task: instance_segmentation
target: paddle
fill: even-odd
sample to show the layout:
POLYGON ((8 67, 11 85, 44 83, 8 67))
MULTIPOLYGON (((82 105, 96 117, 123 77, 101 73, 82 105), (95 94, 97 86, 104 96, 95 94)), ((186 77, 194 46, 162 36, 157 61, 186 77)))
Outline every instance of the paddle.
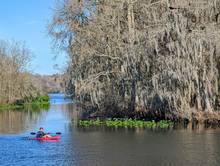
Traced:
POLYGON ((58 132, 54 133, 45 133, 48 134, 54 134, 61 135, 61 132, 58 132))
MULTIPOLYGON (((54 134, 61 135, 61 132, 58 132, 54 133, 45 133, 48 134, 54 134)), ((36 135, 38 133, 33 132, 29 133, 32 135, 36 135)))

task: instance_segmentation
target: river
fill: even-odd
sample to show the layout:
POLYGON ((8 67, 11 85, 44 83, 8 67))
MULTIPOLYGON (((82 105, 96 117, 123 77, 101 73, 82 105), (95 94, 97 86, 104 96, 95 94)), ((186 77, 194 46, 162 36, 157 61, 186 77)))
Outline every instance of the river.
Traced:
POLYGON ((198 129, 194 130, 184 129, 162 130, 122 129, 102 128, 78 128, 72 121, 73 118, 77 118, 77 108, 69 99, 65 99, 63 94, 51 94, 50 99, 51 105, 49 110, 33 111, 4 111, 0 112, 0 166, 39 166, 37 165, 46 166, 109 166, 186 166, 192 165, 209 166, 219 166, 220 162, 220 129, 198 129), (42 125, 48 132, 61 132, 62 136, 61 140, 56 142, 42 142, 26 139, 30 136, 29 132, 37 131, 42 125))

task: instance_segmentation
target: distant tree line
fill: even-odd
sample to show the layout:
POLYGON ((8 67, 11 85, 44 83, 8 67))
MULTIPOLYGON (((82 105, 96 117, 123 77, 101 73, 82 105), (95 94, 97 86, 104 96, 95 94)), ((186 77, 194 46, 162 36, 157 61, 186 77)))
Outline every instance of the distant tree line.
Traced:
POLYGON ((33 83, 34 83, 34 86, 38 87, 39 90, 44 92, 47 93, 64 93, 65 89, 65 76, 62 74, 45 75, 38 75, 40 74, 32 75, 34 74, 30 75, 33 83))
POLYGON ((13 103, 20 100, 30 100, 35 97, 39 95, 39 92, 36 87, 34 87, 31 81, 30 76, 30 75, 27 69, 29 66, 32 55, 31 51, 29 50, 23 42, 12 41, 0 40, 0 104, 7 103, 13 103))
POLYGON ((212 0, 207 1, 201 0, 194 1, 162 0, 67 0, 57 4, 54 10, 54 15, 48 28, 50 35, 54 38, 55 46, 59 49, 64 49, 68 54, 70 59, 67 71, 67 87, 69 92, 76 95, 79 101, 90 106, 96 111, 106 113, 131 115, 135 112, 144 112, 149 111, 154 115, 163 118, 168 118, 169 115, 191 119, 192 113, 203 112, 207 112, 211 113, 217 111, 219 105, 220 41, 220 1, 212 0))

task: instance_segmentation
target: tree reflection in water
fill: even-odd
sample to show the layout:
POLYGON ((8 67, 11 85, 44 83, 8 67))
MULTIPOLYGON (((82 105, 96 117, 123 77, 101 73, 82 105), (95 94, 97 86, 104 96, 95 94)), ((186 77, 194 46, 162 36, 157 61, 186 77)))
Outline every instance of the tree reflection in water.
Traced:
POLYGON ((46 117, 47 109, 41 109, 33 110, 30 109, 26 110, 14 110, 0 111, 0 134, 17 134, 25 131, 32 126, 36 125, 37 123, 45 117, 46 117))

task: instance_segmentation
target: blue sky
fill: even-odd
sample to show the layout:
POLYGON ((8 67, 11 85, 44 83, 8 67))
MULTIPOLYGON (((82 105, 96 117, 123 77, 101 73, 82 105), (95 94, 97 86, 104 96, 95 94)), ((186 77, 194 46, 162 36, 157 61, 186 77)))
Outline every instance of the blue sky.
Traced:
POLYGON ((33 60, 31 69, 36 73, 43 74, 53 74, 59 72, 59 70, 55 69, 54 66, 57 63, 60 68, 64 65, 66 60, 64 55, 60 55, 54 60, 55 53, 52 50, 51 38, 47 35, 47 31, 46 26, 52 15, 52 9, 55 3, 55 0, 1 0, 0 11, 0 39, 7 39, 11 40, 12 39, 18 41, 25 41, 27 46, 31 49, 35 56, 33 60))

